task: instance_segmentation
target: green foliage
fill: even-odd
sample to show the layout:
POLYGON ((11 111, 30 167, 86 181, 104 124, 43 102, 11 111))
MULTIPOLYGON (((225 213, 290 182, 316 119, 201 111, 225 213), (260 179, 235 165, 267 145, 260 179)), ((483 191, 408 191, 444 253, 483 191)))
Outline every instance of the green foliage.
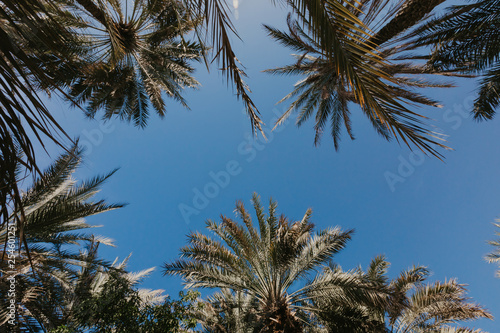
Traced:
POLYGON ((500 21, 500 0, 476 0, 463 5, 450 6, 444 15, 430 22, 419 30, 420 37, 416 43, 435 46, 429 65, 441 72, 452 70, 459 71, 466 74, 480 74, 479 90, 472 113, 475 120, 487 120, 493 118, 500 103, 500 45, 499 41, 500 21))
POLYGON ((192 315, 196 307, 196 303, 199 293, 190 290, 187 294, 181 293, 178 300, 165 299, 161 304, 144 304, 138 291, 130 286, 130 281, 115 272, 110 274, 110 279, 103 285, 100 293, 85 298, 74 310, 74 326, 80 331, 100 333, 126 333, 130 332, 145 333, 182 332, 197 325, 192 315))
POLYGON ((311 210, 307 211, 301 221, 291 222, 284 216, 277 216, 275 201, 270 201, 268 215, 264 210, 257 195, 253 195, 253 204, 258 222, 258 228, 254 225, 250 216, 240 201, 236 204, 236 212, 244 223, 238 223, 224 216, 220 224, 207 220, 207 227, 217 239, 209 237, 197 232, 192 232, 189 236, 189 244, 181 249, 182 258, 165 266, 165 274, 182 276, 188 288, 220 288, 222 292, 214 295, 198 317, 204 327, 215 332, 222 328, 227 332, 301 332, 311 316, 322 310, 314 306, 313 301, 335 294, 349 302, 370 306, 385 304, 390 297, 385 289, 365 281, 355 274, 333 270, 321 270, 346 244, 352 235, 352 230, 344 231, 337 227, 314 232, 314 225, 310 222, 311 210))
POLYGON ((162 93, 188 107, 182 95, 183 89, 197 87, 199 84, 191 75, 194 70, 189 63, 200 59, 203 47, 195 42, 186 41, 184 37, 197 25, 199 20, 190 17, 180 2, 166 0, 150 1, 144 0, 136 1, 129 14, 120 1, 101 0, 96 2, 84 0, 74 1, 58 0, 59 6, 63 8, 65 15, 55 16, 74 33, 78 50, 70 61, 62 62, 49 52, 42 54, 40 65, 50 73, 61 87, 66 87, 70 100, 85 107, 86 115, 93 118, 98 111, 104 110, 103 119, 110 119, 115 117, 129 121, 140 127, 145 127, 152 107, 161 118, 165 115, 166 105, 162 93), (68 71, 68 67, 77 69, 68 71))
MULTIPOLYGON (((71 150, 57 159, 55 163, 44 172, 21 197, 24 213, 24 222, 21 227, 15 223, 14 236, 17 242, 24 239, 23 247, 16 250, 15 266, 17 322, 36 332, 44 329, 49 329, 60 325, 62 320, 67 316, 74 299, 68 291, 83 267, 111 268, 112 264, 96 256, 98 244, 113 245, 112 240, 82 231, 96 226, 85 223, 85 217, 109 211, 124 206, 120 204, 109 204, 103 200, 96 200, 95 196, 101 186, 114 172, 79 183, 75 182, 72 176, 81 161, 81 151, 75 146, 71 150)), ((0 322, 4 323, 7 317, 6 306, 10 300, 7 296, 8 284, 7 277, 11 276, 7 260, 0 262, 0 288, 2 309, 0 313, 0 322)), ((2 254, 7 258, 6 245, 12 236, 10 226, 6 223, 0 227, 0 243, 2 254)), ((7 222, 15 222, 15 214, 12 214, 7 222)))
POLYGON ((334 142, 334 146, 338 150, 343 127, 352 140, 354 137, 351 124, 350 103, 358 104, 377 132, 386 139, 394 138, 410 146, 414 146, 437 157, 441 156, 435 147, 448 148, 442 144, 441 136, 426 127, 427 118, 410 109, 410 106, 429 106, 440 107, 439 103, 414 90, 427 87, 451 87, 448 83, 432 82, 423 78, 422 74, 436 74, 427 66, 413 60, 415 56, 409 53, 416 47, 407 31, 417 24, 442 1, 421 1, 413 0, 401 1, 393 6, 393 1, 383 0, 367 1, 325 1, 326 5, 332 2, 340 3, 345 10, 349 10, 356 20, 345 20, 342 11, 335 6, 325 8, 329 26, 339 44, 325 49, 326 42, 319 35, 319 42, 312 32, 315 24, 302 15, 298 19, 288 16, 288 33, 266 26, 269 36, 281 44, 298 53, 294 64, 269 70, 272 74, 289 75, 300 75, 304 78, 295 84, 293 91, 280 101, 292 100, 286 112, 276 122, 277 127, 293 113, 298 112, 297 125, 301 126, 314 115, 315 144, 319 144, 323 132, 329 130, 334 142))

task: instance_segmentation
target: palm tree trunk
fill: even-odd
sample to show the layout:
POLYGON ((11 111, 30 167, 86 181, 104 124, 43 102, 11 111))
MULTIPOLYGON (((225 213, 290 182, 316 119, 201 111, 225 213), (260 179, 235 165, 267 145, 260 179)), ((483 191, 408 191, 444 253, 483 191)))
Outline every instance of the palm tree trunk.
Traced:
POLYGON ((98 21, 105 26, 107 25, 105 16, 102 10, 91 0, 76 0, 76 2, 86 9, 87 12, 94 18, 98 21))
POLYGON ((413 26, 417 23, 429 13, 438 5, 446 0, 408 0, 401 8, 396 16, 377 33, 371 38, 371 42, 375 43, 378 46, 386 42, 403 31, 413 26))

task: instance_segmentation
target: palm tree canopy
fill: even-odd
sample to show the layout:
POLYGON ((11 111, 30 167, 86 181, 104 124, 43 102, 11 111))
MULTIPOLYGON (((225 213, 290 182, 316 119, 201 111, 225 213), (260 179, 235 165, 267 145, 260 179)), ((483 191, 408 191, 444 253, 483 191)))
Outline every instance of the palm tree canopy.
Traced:
POLYGON ((442 0, 429 1, 407 0, 396 4, 387 0, 358 1, 342 1, 343 6, 347 7, 362 25, 344 25, 344 19, 333 9, 326 8, 332 30, 337 31, 337 39, 342 42, 336 48, 327 49, 310 35, 311 23, 305 16, 296 21, 292 16, 288 17, 288 33, 266 26, 269 36, 278 42, 298 53, 296 63, 267 71, 274 74, 289 75, 301 75, 305 77, 295 85, 294 90, 280 101, 291 99, 293 103, 276 123, 277 127, 294 112, 298 111, 297 124, 299 127, 315 113, 315 144, 319 143, 322 133, 330 126, 330 133, 338 150, 343 127, 351 138, 354 138, 350 118, 350 103, 356 103, 369 119, 376 131, 386 139, 394 138, 427 153, 440 157, 436 147, 446 148, 439 133, 433 132, 426 124, 427 118, 409 108, 412 106, 440 106, 438 102, 420 94, 414 89, 428 87, 450 87, 451 84, 444 82, 431 82, 422 75, 436 73, 427 66, 411 60, 416 56, 410 53, 416 47, 412 40, 411 29, 423 20, 442 0), (365 44, 365 50, 359 48, 365 44))
POLYGON ((481 74, 482 78, 479 84, 479 92, 474 104, 472 112, 474 119, 479 120, 493 119, 500 102, 500 0, 481 0, 471 2, 465 5, 458 5, 450 7, 444 15, 431 21, 418 31, 420 37, 417 42, 424 45, 436 45, 435 49, 428 64, 437 70, 456 70, 464 73, 481 74))
POLYGON ((151 106, 161 118, 166 114, 166 104, 163 93, 187 107, 187 103, 182 95, 184 88, 196 88, 199 84, 192 76, 194 69, 190 62, 199 60, 204 48, 197 43, 185 40, 184 36, 194 29, 199 22, 199 18, 192 18, 180 2, 165 0, 138 0, 129 5, 127 2, 107 0, 70 0, 58 0, 59 6, 65 9, 64 14, 56 16, 62 23, 71 28, 71 32, 75 35, 80 49, 69 62, 62 62, 54 58, 50 52, 44 55, 42 65, 56 78, 59 85, 68 88, 68 94, 71 101, 86 106, 86 115, 93 118, 99 110, 104 110, 103 119, 115 117, 133 122, 137 126, 144 127, 147 123, 151 106), (75 72, 68 70, 69 67, 79 69, 75 72))
MULTIPOLYGON (((356 272, 360 277, 376 285, 386 286, 391 299, 385 306, 369 307, 354 303, 346 303, 334 295, 316 300, 317 306, 325 310, 319 313, 320 322, 327 327, 329 333, 353 332, 366 333, 424 333, 435 332, 458 333, 482 333, 481 329, 473 329, 463 325, 467 322, 482 318, 492 319, 492 315, 483 307, 471 301, 467 294, 466 286, 458 283, 454 278, 443 282, 438 281, 431 283, 426 281, 430 276, 430 272, 425 266, 414 266, 403 271, 392 280, 388 276, 388 269, 390 265, 384 256, 376 256, 365 271, 360 266, 356 272)), ((336 266, 336 270, 342 270, 336 266)))
POLYGON ((237 293, 243 298, 250 297, 254 313, 253 330, 267 332, 299 332, 307 324, 306 315, 315 311, 310 300, 328 296, 332 292, 352 302, 374 305, 384 304, 388 299, 387 292, 349 272, 340 272, 323 268, 337 252, 344 248, 352 234, 352 230, 344 231, 337 227, 313 233, 314 226, 310 221, 312 210, 308 210, 301 220, 292 223, 284 215, 276 216, 277 203, 271 200, 267 215, 261 205, 258 196, 254 194, 253 203, 259 226, 255 227, 249 214, 240 201, 236 206, 236 211, 243 223, 242 225, 222 215, 220 224, 207 220, 207 227, 219 240, 213 239, 198 232, 193 232, 188 236, 189 244, 181 249, 181 259, 165 265, 165 274, 182 276, 188 288, 219 288, 237 293))
MULTIPOLYGON (((111 239, 90 234, 82 231, 96 226, 85 223, 86 217, 122 207, 122 204, 109 204, 104 200, 98 200, 94 198, 101 186, 115 171, 103 176, 98 176, 81 183, 76 183, 72 176, 81 161, 81 151, 75 146, 69 152, 58 158, 54 164, 41 174, 21 198, 25 218, 21 225, 8 222, 15 222, 16 211, 12 213, 10 218, 0 229, 0 245, 2 249, 1 276, 2 297, 1 302, 9 302, 6 291, 8 288, 7 277, 11 276, 7 258, 7 244, 12 237, 8 234, 14 224, 16 238, 23 247, 19 247, 15 272, 18 314, 18 323, 30 327, 55 327, 66 314, 60 307, 54 305, 56 301, 67 300, 65 292, 82 267, 111 267, 111 263, 91 255, 97 248, 97 244, 114 245, 111 239), (75 250, 75 246, 81 246, 85 243, 90 244, 86 251, 75 250)), ((1 320, 3 324, 7 319, 6 306, 2 306, 1 320)))
POLYGON ((373 261, 366 275, 368 279, 373 279, 388 284, 393 300, 385 310, 382 316, 383 320, 387 324, 389 333, 404 332, 413 333, 436 332, 445 332, 456 333, 461 332, 480 333, 484 331, 469 328, 463 325, 467 322, 482 318, 493 319, 492 315, 484 307, 471 301, 467 294, 466 285, 458 283, 456 279, 445 280, 444 282, 438 281, 431 283, 426 281, 430 276, 430 272, 425 266, 414 266, 402 271, 397 277, 391 280, 387 276, 387 269, 389 265, 384 257, 378 257, 373 261))

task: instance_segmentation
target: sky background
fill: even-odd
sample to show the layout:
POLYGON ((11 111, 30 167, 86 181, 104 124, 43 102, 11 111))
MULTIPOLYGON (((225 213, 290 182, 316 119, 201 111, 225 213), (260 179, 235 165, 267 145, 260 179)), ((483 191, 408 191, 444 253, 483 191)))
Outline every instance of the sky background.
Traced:
MULTIPOLYGON (((96 233, 115 239, 117 248, 102 248, 101 254, 108 259, 123 258, 132 253, 128 269, 135 271, 155 266, 158 270, 143 283, 142 287, 163 289, 174 298, 182 288, 180 279, 162 276, 162 265, 179 257, 179 248, 186 244, 186 235, 192 230, 204 231, 205 219, 219 220, 220 213, 233 218, 235 201, 242 199, 250 210, 252 193, 257 191, 265 205, 272 196, 278 203, 278 210, 293 220, 300 219, 310 206, 313 210, 313 221, 319 229, 337 225, 356 230, 354 237, 335 259, 345 269, 368 265, 371 258, 383 253, 391 263, 390 276, 394 277, 402 270, 416 264, 426 265, 433 273, 430 281, 454 278, 468 285, 471 297, 500 318, 500 280, 493 277, 497 266, 485 263, 483 256, 493 249, 485 242, 494 238, 495 228, 492 224, 500 213, 500 119, 479 123, 472 120, 467 111, 474 96, 474 81, 457 81, 457 88, 428 90, 429 95, 443 102, 443 109, 422 109, 418 111, 434 118, 432 124, 448 134, 447 143, 454 151, 443 151, 444 161, 412 153, 408 148, 380 138, 356 106, 352 107, 352 121, 356 140, 350 141, 344 133, 339 152, 335 152, 331 138, 326 132, 319 148, 313 145, 314 134, 312 121, 297 129, 292 118, 265 142, 261 138, 252 145, 250 123, 234 93, 214 66, 209 74, 201 64, 195 75, 203 86, 198 90, 185 92, 191 110, 187 111, 173 101, 169 102, 165 120, 152 115, 148 127, 142 130, 116 120, 103 125, 101 121, 85 119, 82 112, 57 99, 49 100, 47 105, 72 138, 78 136, 87 149, 87 156, 76 176, 80 180, 121 168, 105 185, 99 196, 111 202, 127 202, 128 207, 89 218, 88 223, 104 225, 96 233), (178 208, 182 204, 193 206, 194 191, 203 189, 212 180, 209 174, 225 170, 229 161, 236 161, 242 170, 197 214, 190 216, 188 224, 178 208)), ((299 77, 274 77, 261 70, 291 63, 290 51, 268 39, 261 23, 283 28, 287 11, 266 0, 240 0, 236 24, 243 42, 234 42, 239 59, 246 67, 254 100, 266 125, 272 127, 273 120, 287 105, 275 104, 292 89, 299 77)), ((483 320, 475 322, 474 327, 498 333, 499 323, 483 320)), ((50 157, 40 152, 39 161, 46 166, 61 150, 49 146, 50 157)))

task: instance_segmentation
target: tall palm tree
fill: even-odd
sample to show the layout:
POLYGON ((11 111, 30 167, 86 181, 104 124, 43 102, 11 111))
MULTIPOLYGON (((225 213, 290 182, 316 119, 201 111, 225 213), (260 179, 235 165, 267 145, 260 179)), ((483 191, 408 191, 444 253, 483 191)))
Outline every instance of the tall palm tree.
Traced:
POLYGON ((310 300, 324 297, 332 291, 351 301, 372 306, 379 306, 388 302, 388 295, 386 291, 371 284, 350 273, 325 270, 319 274, 314 272, 330 261, 335 254, 343 248, 351 236, 352 230, 343 231, 339 228, 330 228, 313 233, 314 225, 310 222, 311 210, 308 210, 302 220, 292 223, 284 216, 276 216, 276 203, 271 200, 267 216, 257 197, 254 193, 253 204, 258 222, 258 230, 254 225, 249 214, 240 201, 236 206, 236 211, 243 221, 242 225, 222 215, 221 223, 207 221, 207 228, 221 240, 216 240, 197 232, 192 232, 189 236, 189 244, 181 249, 181 259, 174 262, 165 264, 165 274, 178 275, 184 278, 187 288, 220 288, 234 294, 237 299, 246 299, 248 314, 251 318, 251 331, 256 332, 302 332, 308 325, 307 317, 319 310, 311 306, 310 300))
POLYGON ((450 84, 443 82, 431 82, 423 78, 422 74, 436 73, 424 64, 413 61, 414 56, 408 52, 415 50, 415 44, 411 42, 412 35, 409 31, 425 18, 442 0, 425 1, 409 0, 394 3, 388 0, 339 1, 363 24, 345 25, 344 20, 334 8, 327 8, 328 23, 336 33, 341 45, 327 49, 311 36, 311 22, 303 16, 298 20, 288 16, 288 32, 284 32, 271 27, 266 26, 269 35, 278 42, 298 53, 296 63, 267 71, 276 74, 293 75, 297 74, 304 77, 281 102, 290 99, 292 103, 276 124, 277 127, 294 112, 298 112, 297 125, 301 126, 314 114, 315 144, 318 144, 321 136, 328 126, 337 150, 344 127, 350 138, 354 138, 351 124, 350 103, 358 104, 377 132, 386 139, 394 138, 435 156, 440 157, 437 147, 447 148, 442 142, 440 135, 429 129, 425 123, 427 118, 409 108, 411 106, 439 106, 438 102, 426 97, 415 91, 416 88, 435 87, 450 87, 450 84), (367 45, 368 51, 359 50, 359 45, 367 45))
POLYGON ((98 176, 77 185, 71 176, 81 161, 81 152, 76 146, 67 153, 58 158, 55 163, 44 172, 21 197, 25 219, 21 229, 18 224, 8 224, 14 220, 14 212, 0 230, 0 242, 2 259, 0 270, 2 312, 0 314, 1 323, 7 325, 7 305, 11 301, 8 296, 9 278, 14 277, 16 281, 16 323, 25 327, 38 327, 46 330, 57 326, 65 315, 65 310, 61 305, 61 300, 65 299, 67 290, 81 267, 87 267, 90 263, 96 267, 111 267, 111 263, 96 257, 89 257, 88 252, 92 253, 98 244, 113 245, 112 240, 81 231, 95 227, 86 223, 84 218, 124 206, 120 204, 109 204, 102 200, 97 200, 93 198, 103 183, 112 175, 114 171, 104 176, 98 176), (12 249, 12 240, 18 240, 25 238, 25 246, 12 249), (87 252, 81 252, 75 247, 83 243, 91 244, 87 252), (14 262, 8 260, 10 254, 14 254, 14 262))
POLYGON ((446 13, 430 22, 417 32, 420 36, 418 43, 436 46, 428 63, 437 70, 455 70, 465 73, 480 74, 482 78, 479 84, 479 92, 474 104, 472 112, 474 119, 479 120, 493 119, 500 102, 500 0, 482 0, 471 2, 467 4, 449 7, 446 13))

